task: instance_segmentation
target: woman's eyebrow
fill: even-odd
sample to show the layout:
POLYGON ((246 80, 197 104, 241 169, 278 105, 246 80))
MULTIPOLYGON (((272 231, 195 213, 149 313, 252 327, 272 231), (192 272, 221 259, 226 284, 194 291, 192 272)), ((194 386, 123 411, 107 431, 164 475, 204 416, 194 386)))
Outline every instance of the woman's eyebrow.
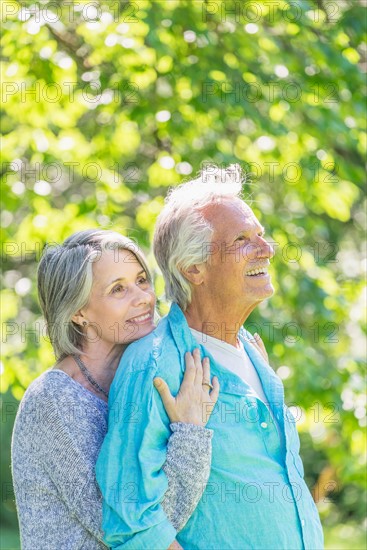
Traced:
MULTIPOLYGON (((108 287, 117 282, 125 281, 126 279, 126 277, 118 277, 107 285, 108 287)), ((145 273, 145 270, 143 269, 136 274, 136 276, 142 275, 141 274, 145 273)))

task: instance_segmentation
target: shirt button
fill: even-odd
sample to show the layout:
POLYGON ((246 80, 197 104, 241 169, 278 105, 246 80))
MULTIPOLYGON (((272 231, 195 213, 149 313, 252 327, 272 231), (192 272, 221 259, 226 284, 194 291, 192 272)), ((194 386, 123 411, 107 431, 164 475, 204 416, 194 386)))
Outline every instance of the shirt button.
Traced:
POLYGON ((303 518, 301 521, 301 525, 304 526, 305 525, 305 521, 303 518))
POLYGON ((261 422, 260 426, 265 429, 266 428, 268 427, 268 424, 265 422, 261 422))

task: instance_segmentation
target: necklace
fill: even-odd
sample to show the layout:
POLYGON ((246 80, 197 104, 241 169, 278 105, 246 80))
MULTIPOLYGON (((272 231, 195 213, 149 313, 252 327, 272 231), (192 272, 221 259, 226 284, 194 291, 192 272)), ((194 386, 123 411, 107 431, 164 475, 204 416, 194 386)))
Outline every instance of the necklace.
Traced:
POLYGON ((91 374, 79 356, 75 354, 71 354, 83 374, 93 387, 101 393, 107 398, 108 398, 108 392, 105 391, 92 376, 91 374))

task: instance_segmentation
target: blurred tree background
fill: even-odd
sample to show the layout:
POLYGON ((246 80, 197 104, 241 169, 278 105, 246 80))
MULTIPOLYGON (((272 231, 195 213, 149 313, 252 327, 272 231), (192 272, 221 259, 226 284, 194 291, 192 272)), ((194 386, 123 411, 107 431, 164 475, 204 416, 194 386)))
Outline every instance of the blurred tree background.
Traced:
MULTIPOLYGON (((277 250, 271 267, 277 293, 253 314, 246 328, 263 336, 273 366, 281 378, 300 433, 307 482, 315 497, 325 529, 327 548, 364 548, 363 523, 365 508, 365 398, 363 370, 364 350, 363 244, 366 225, 363 187, 365 143, 366 0, 225 1, 175 0, 20 2, 4 0, 1 4, 3 50, 1 60, 2 112, 2 345, 1 388, 3 548, 19 548, 10 470, 10 437, 18 403, 30 382, 54 362, 37 301, 35 275, 37 262, 45 243, 61 242, 74 231, 94 227, 113 228, 137 240, 148 252, 155 221, 169 187, 195 175, 204 161, 225 164, 239 162, 247 175, 246 194, 277 250)), ((167 312, 162 279, 149 255, 156 277, 156 287, 162 313, 167 312)))

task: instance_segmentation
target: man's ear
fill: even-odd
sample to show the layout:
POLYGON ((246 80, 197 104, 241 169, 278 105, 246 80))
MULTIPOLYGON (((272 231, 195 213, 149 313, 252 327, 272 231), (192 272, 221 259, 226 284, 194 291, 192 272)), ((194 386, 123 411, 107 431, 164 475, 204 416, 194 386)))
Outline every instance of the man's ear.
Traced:
POLYGON ((195 285, 200 285, 203 283, 204 279, 204 264, 195 264, 184 270, 182 269, 181 268, 181 272, 187 280, 191 283, 195 285))

